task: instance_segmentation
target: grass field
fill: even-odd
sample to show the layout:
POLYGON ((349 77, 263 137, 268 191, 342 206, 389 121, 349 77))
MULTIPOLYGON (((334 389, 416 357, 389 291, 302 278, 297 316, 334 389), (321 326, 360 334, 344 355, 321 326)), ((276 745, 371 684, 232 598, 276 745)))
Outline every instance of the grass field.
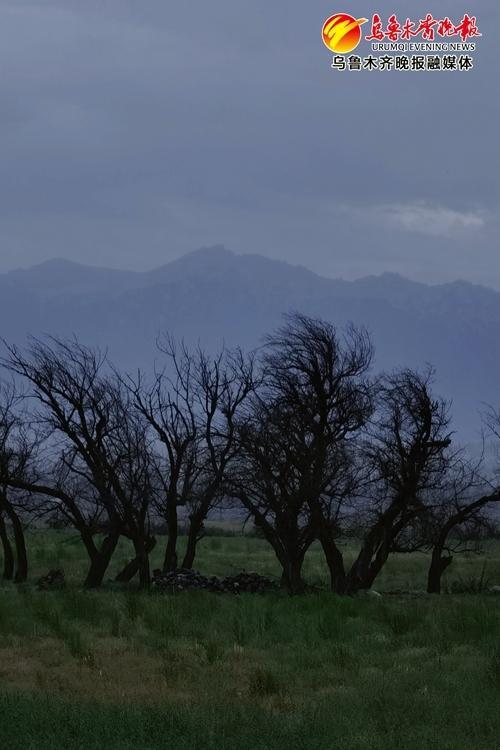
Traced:
MULTIPOLYGON (((84 561, 80 545, 71 533, 49 532, 29 537, 34 577, 52 567, 64 566, 70 583, 64 592, 38 592, 30 585, 18 589, 5 585, 0 590, 0 747, 8 749, 99 748, 253 749, 338 748, 343 750, 405 748, 493 749, 500 746, 500 597, 468 594, 421 597, 383 595, 382 599, 340 598, 325 592, 292 598, 279 594, 236 597, 195 592, 172 596, 123 591, 111 586, 94 593, 79 589, 84 561)), ((210 536, 201 545, 198 566, 203 572, 221 574, 243 569, 277 575, 278 569, 264 542, 254 538, 210 536)), ((391 561, 376 587, 381 591, 424 588, 427 561, 424 556, 404 556, 391 561)), ((484 557, 473 556, 457 559, 448 574, 447 585, 466 590, 484 573, 484 557)), ((492 583, 500 583, 500 546, 495 543, 487 547, 485 575, 492 583)), ((319 550, 313 549, 306 564, 306 577, 313 583, 325 582, 325 573, 319 550)), ((121 547, 111 574, 127 559, 128 548, 121 547)))

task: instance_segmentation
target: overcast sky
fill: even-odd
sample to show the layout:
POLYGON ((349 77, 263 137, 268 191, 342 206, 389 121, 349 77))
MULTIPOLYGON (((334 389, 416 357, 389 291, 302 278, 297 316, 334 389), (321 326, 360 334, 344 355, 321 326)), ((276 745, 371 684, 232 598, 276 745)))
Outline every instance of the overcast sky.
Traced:
POLYGON ((91 264, 146 270, 200 246, 221 243, 239 253, 253 252, 305 265, 322 274, 350 278, 391 270, 431 283, 460 277, 500 288, 499 77, 500 8, 497 0, 472 0, 471 4, 386 2, 337 5, 317 0, 241 3, 225 0, 172 3, 165 0, 68 0, 40 2, 0 0, 0 210, 1 232, 0 271, 60 257, 91 264), (476 15, 483 37, 478 39, 474 70, 464 73, 341 73, 330 69, 331 57, 319 38, 324 18, 340 10, 369 18, 375 12, 420 18, 426 11, 459 19, 465 11, 476 15))

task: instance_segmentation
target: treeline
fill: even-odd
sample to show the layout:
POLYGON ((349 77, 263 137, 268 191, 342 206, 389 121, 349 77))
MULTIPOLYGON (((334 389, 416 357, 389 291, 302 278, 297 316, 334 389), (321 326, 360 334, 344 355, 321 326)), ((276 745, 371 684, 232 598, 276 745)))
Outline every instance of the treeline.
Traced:
MULTIPOLYGON (((282 583, 292 594, 303 590, 302 566, 311 543, 320 543, 329 570, 331 590, 342 595, 371 587, 392 552, 430 551, 428 591, 440 592, 442 574, 457 553, 488 531, 490 509, 500 498, 495 476, 487 477, 481 461, 472 462, 453 440, 448 404, 432 392, 432 371, 404 369, 377 376, 370 374, 374 348, 366 331, 352 326, 340 333, 328 322, 294 314, 253 353, 223 348, 215 357, 165 337, 158 341, 158 359, 153 374, 124 374, 112 366, 104 353, 73 340, 31 339, 25 350, 6 343, 0 363, 4 374, 0 391, 0 535, 5 579, 26 580, 29 563, 23 531, 29 523, 55 522, 77 530, 89 558, 84 586, 100 587, 121 536, 131 540, 135 555, 116 578, 124 583, 138 576, 142 588, 150 584, 150 554, 157 542, 153 530, 161 523, 167 528, 163 571, 192 567, 208 515, 215 508, 241 508, 273 549, 282 569, 282 583), (347 565, 339 540, 351 537, 359 546, 353 564, 347 565), (188 524, 184 558, 178 557, 179 518, 188 524)), ((485 423, 496 436, 500 417, 491 409, 485 423)))

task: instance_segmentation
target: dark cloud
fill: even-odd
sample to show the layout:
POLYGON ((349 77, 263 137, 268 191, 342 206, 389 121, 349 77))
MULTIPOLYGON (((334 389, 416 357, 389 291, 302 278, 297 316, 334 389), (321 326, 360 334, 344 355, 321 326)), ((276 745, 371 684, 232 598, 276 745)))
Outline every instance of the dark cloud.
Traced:
MULTIPOLYGON (((258 252, 307 265, 322 273, 349 277, 391 270, 434 282, 460 276, 500 287, 500 263, 496 250, 499 225, 498 141, 499 113, 496 23, 500 20, 498 6, 488 0, 475 0, 473 8, 446 1, 430 11, 454 17, 467 11, 475 13, 484 35, 478 42, 475 70, 459 74, 339 74, 329 69, 329 56, 320 39, 321 21, 339 8, 325 2, 254 3, 248 6, 221 0, 209 4, 196 0, 182 5, 149 0, 146 4, 127 0, 43 2, 4 1, 0 6, 0 217, 3 231, 0 270, 59 256, 90 263, 135 268, 151 267, 201 245, 222 242, 239 252, 258 252)), ((373 6, 364 2, 347 9, 360 15, 400 11, 385 0, 373 6)), ((400 13, 419 17, 423 6, 415 4, 412 10, 402 3, 400 13)))

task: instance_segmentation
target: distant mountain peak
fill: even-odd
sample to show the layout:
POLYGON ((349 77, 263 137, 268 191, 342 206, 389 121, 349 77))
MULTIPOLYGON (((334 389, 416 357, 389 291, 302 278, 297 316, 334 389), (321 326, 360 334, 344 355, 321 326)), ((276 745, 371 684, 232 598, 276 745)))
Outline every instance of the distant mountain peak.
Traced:
POLYGON ((182 262, 180 261, 190 262, 203 260, 218 261, 223 261, 236 258, 236 253, 226 248, 222 243, 209 246, 203 246, 179 257, 172 262, 182 262))
POLYGON ((95 291, 104 291, 121 290, 137 283, 137 278, 141 275, 133 272, 81 264, 72 260, 61 258, 52 258, 41 263, 25 269, 13 269, 2 276, 8 284, 18 285, 42 295, 46 294, 55 295, 62 293, 91 293, 95 291))
POLYGON ((203 246, 200 248, 191 252, 187 255, 196 256, 202 255, 209 256, 215 258, 220 258, 235 257, 236 253, 229 249, 223 244, 216 244, 208 246, 203 246))
POLYGON ((57 257, 32 268, 0 275, 0 336, 21 345, 28 334, 76 335, 86 344, 109 348, 113 362, 132 371, 155 360, 154 344, 159 332, 167 331, 193 345, 200 341, 209 351, 217 349, 222 343, 252 348, 258 345, 263 335, 280 324, 284 312, 296 310, 329 320, 340 329, 348 323, 369 326, 375 346, 377 369, 391 369, 399 365, 420 367, 429 361, 436 366, 439 390, 454 401, 455 424, 469 434, 475 429, 480 402, 498 403, 497 373, 500 367, 500 345, 496 334, 500 326, 500 293, 461 281, 436 286, 409 280, 394 272, 350 281, 322 277, 304 267, 256 254, 238 254, 220 244, 203 247, 149 272, 133 272, 87 266, 57 257))
POLYGON ((372 274, 358 279, 353 283, 362 283, 371 284, 373 283, 389 285, 406 285, 410 284, 416 286, 427 286, 427 285, 407 278, 399 273, 390 271, 387 271, 380 274, 372 274))

